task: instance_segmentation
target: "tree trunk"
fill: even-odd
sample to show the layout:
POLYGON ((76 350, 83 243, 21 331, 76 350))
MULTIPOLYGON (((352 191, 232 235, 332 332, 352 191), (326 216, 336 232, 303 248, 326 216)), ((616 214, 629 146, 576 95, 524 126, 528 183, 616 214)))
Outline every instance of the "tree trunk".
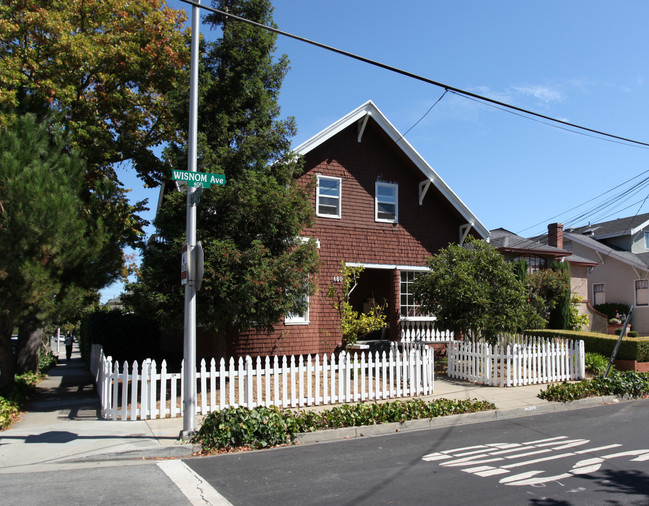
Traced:
POLYGON ((11 385, 14 381, 15 367, 15 361, 11 347, 11 336, 13 329, 13 323, 6 313, 0 311, 0 387, 11 385))
POLYGON ((37 372, 38 368, 40 349, 42 341, 43 331, 42 324, 39 319, 32 315, 28 315, 19 327, 18 338, 18 346, 16 356, 16 370, 17 374, 22 374, 28 372, 37 372))

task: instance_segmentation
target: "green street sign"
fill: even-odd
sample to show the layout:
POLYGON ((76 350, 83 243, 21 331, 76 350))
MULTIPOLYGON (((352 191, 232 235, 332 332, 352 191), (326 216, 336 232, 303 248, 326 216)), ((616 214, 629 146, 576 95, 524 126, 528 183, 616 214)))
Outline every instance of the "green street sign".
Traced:
POLYGON ((195 172, 180 170, 173 170, 172 178, 176 181, 185 181, 190 186, 208 188, 213 184, 220 185, 225 185, 226 181, 225 175, 209 173, 195 172))

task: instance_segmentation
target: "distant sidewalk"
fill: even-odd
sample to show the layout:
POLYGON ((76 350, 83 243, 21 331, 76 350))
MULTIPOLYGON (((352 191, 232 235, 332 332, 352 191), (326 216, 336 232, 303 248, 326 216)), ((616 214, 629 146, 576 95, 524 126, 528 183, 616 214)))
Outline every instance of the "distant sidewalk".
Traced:
POLYGON ((7 430, 0 433, 0 473, 10 473, 72 468, 93 463, 109 462, 147 458, 178 457, 190 456, 195 448, 186 444, 178 444, 178 438, 182 425, 182 418, 171 420, 129 421, 109 421, 100 419, 100 406, 92 377, 75 346, 71 360, 66 361, 64 347, 62 348, 58 365, 49 371, 49 376, 39 384, 26 412, 7 430))

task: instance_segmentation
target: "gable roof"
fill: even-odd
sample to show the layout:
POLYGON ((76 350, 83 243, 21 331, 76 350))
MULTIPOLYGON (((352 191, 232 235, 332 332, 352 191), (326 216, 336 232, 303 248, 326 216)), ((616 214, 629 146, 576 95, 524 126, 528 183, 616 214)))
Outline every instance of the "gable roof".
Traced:
POLYGON ((499 250, 517 253, 533 253, 556 257, 566 257, 572 253, 567 250, 554 247, 532 239, 524 238, 503 228, 490 230, 490 244, 499 250))
POLYGON ((645 254, 637 254, 627 251, 615 249, 610 246, 599 241, 587 235, 569 232, 564 232, 564 241, 568 240, 590 248, 606 257, 610 257, 627 264, 635 268, 639 268, 644 270, 648 270, 649 262, 649 255, 645 254))
POLYGON ((359 129, 359 142, 367 122, 371 119, 375 122, 419 170, 425 179, 421 182, 428 182, 434 186, 469 224, 485 239, 490 235, 487 229, 424 159, 400 133, 374 103, 370 100, 329 126, 294 149, 297 154, 304 155, 308 153, 348 127, 356 123, 359 129))
POLYGON ((573 234, 580 234, 590 236, 598 240, 635 234, 649 225, 649 213, 598 223, 567 230, 573 234))

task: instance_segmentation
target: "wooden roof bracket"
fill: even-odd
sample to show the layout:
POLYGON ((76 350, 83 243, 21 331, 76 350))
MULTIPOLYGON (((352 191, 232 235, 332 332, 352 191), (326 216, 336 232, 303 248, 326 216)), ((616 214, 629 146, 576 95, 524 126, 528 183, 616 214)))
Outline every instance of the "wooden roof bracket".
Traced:
POLYGON ((365 116, 358 121, 358 131, 357 142, 361 144, 362 137, 371 113, 367 113, 365 116))
POLYGON ((465 223, 467 224, 460 225, 459 230, 460 239, 459 241, 459 245, 462 246, 469 232, 473 226, 473 224, 471 223, 465 223))
POLYGON ((420 207, 423 203, 423 200, 429 188, 432 181, 432 179, 426 179, 428 180, 421 181, 419 184, 419 203, 420 207))

